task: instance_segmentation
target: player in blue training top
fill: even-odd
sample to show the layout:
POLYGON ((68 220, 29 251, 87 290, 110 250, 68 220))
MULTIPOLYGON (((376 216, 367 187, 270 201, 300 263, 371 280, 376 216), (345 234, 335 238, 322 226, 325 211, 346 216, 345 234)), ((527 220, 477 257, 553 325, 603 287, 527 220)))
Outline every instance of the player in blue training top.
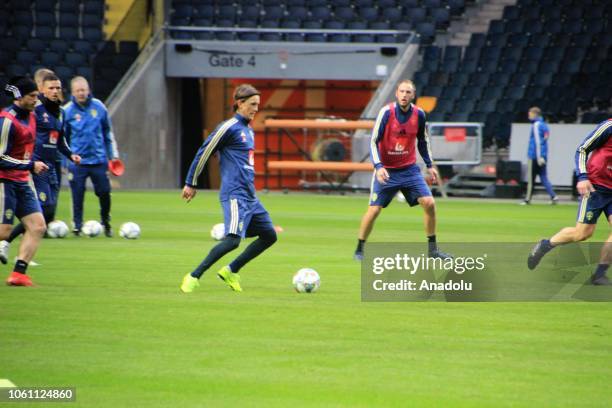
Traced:
POLYGON ((186 293, 192 292, 199 284, 199 280, 205 271, 224 255, 238 247, 242 238, 256 236, 259 237, 228 265, 221 268, 216 274, 235 291, 242 291, 239 272, 242 267, 276 242, 277 235, 269 215, 256 196, 254 184, 254 131, 249 125, 258 111, 260 100, 260 92, 250 84, 240 84, 234 92, 234 117, 221 123, 206 139, 198 151, 190 167, 182 194, 182 198, 189 202, 196 196, 197 180, 211 155, 218 151, 220 158, 221 180, 220 199, 223 210, 226 236, 218 245, 214 247, 196 269, 184 277, 180 289, 186 293))
POLYGON ((119 154, 116 141, 113 133, 109 115, 104 103, 91 95, 88 82, 84 77, 76 76, 71 81, 71 101, 64 106, 65 116, 65 136, 68 141, 73 152, 81 157, 80 165, 69 163, 69 178, 72 195, 73 221, 73 232, 76 236, 80 235, 83 218, 83 204, 87 178, 91 178, 95 194, 99 197, 101 222, 107 237, 112 237, 111 221, 111 187, 108 175, 108 161, 119 158, 119 154))
POLYGON ((546 168, 548 153, 548 146, 549 130, 548 126, 542 117, 542 113, 539 107, 534 106, 529 109, 528 114, 528 119, 532 122, 528 150, 528 161, 527 190, 525 198, 521 205, 530 205, 536 178, 538 175, 542 184, 551 198, 551 204, 557 204, 558 199, 548 178, 546 168))
MULTIPOLYGON (((43 173, 32 176, 45 221, 47 225, 54 220, 60 187, 56 171, 57 152, 60 152, 71 161, 78 164, 81 158, 77 155, 73 155, 63 135, 63 112, 60 106, 61 81, 54 73, 46 75, 42 80, 41 93, 34 112, 36 116, 36 140, 33 154, 34 160, 42 161, 48 166, 49 170, 43 173)), ((19 223, 12 231, 9 237, 4 241, 0 241, 0 262, 7 263, 9 247, 10 243, 18 236, 25 232, 24 223, 19 223)))
POLYGON ((399 83, 396 92, 396 102, 384 106, 379 112, 373 129, 370 147, 371 157, 375 170, 373 175, 369 207, 362 219, 354 259, 361 261, 363 257, 363 246, 372 230, 375 221, 382 209, 387 207, 396 194, 401 191, 410 206, 421 205, 425 214, 425 230, 429 244, 429 256, 444 259, 451 257, 437 248, 435 231, 436 223, 435 202, 416 162, 416 147, 423 160, 434 183, 439 176, 433 164, 427 131, 424 111, 412 104, 416 90, 413 82, 405 79, 399 83))
MULTIPOLYGON (((545 254, 557 246, 586 240, 592 236, 595 231, 599 217, 603 213, 607 219, 610 227, 612 224, 612 118, 600 123, 584 140, 578 147, 575 154, 575 169, 578 180, 576 187, 581 196, 576 223, 575 227, 568 227, 564 228, 550 238, 542 240, 535 245, 528 257, 528 269, 535 269, 545 254)), ((591 279, 593 285, 607 285, 611 283, 606 273, 612 258, 612 234, 610 233, 602 249, 599 263, 591 279)))

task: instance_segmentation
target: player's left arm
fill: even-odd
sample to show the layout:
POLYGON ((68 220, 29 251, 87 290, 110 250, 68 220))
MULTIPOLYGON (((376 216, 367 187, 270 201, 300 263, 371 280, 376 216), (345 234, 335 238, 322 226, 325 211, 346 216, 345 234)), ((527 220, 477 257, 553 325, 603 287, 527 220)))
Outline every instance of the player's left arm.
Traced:
POLYGON ((425 112, 419 109, 419 125, 417 135, 417 147, 422 158, 426 166, 431 177, 433 182, 436 182, 438 178, 438 174, 437 170, 434 165, 430 142, 429 131, 427 125, 425 112))
POLYGON ((606 143, 612 134, 612 120, 608 120, 599 124, 595 130, 588 135, 578 147, 575 154, 575 171, 579 181, 584 181, 588 180, 587 161, 588 156, 592 151, 606 143))
POLYGON ((103 114, 104 112, 101 122, 107 155, 111 159, 118 159, 119 155, 118 148, 114 134, 112 130, 112 126, 110 118, 109 118, 107 109, 102 104, 103 114))

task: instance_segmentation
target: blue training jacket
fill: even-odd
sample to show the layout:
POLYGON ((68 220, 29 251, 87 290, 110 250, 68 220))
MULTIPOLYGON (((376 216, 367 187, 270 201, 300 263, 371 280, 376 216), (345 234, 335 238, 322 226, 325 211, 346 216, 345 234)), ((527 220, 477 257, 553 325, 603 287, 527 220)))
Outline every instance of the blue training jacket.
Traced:
POLYGON ((542 118, 538 118, 533 121, 531 126, 529 143, 528 150, 528 159, 536 160, 540 157, 544 158, 544 160, 547 160, 547 143, 549 134, 549 130, 548 126, 542 118))
POLYGON ((66 138, 69 142, 72 152, 81 156, 81 164, 100 164, 105 163, 109 160, 119 157, 117 146, 112 130, 111 123, 106 107, 100 100, 93 98, 91 94, 83 106, 77 103, 74 97, 71 97, 71 101, 64 106, 64 133, 66 138))
POLYGON ((219 151, 220 159, 221 181, 220 200, 224 201, 234 197, 250 200, 256 200, 254 181, 255 172, 254 167, 254 132, 247 119, 236 113, 234 117, 221 123, 206 139, 198 151, 190 167, 185 184, 193 187, 197 187, 197 179, 205 167, 206 163, 212 154, 219 151))

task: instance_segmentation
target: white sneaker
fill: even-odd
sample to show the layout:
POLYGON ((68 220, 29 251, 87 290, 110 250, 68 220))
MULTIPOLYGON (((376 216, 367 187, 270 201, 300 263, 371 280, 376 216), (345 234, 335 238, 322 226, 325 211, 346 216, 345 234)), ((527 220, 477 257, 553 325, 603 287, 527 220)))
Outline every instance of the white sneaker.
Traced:
POLYGON ((7 241, 4 240, 0 241, 0 262, 3 264, 7 264, 8 260, 8 256, 10 245, 11 244, 7 241))

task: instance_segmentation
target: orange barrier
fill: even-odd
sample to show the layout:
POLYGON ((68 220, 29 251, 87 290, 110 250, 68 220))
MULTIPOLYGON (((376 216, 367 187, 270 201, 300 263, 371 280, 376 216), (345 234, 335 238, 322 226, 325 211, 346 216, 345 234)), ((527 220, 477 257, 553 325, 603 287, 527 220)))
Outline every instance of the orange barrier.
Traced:
POLYGON ((313 129, 332 129, 345 130, 368 129, 372 129, 375 122, 370 120, 347 121, 329 120, 318 120, 306 119, 302 120, 294 119, 266 119, 264 122, 264 128, 275 128, 298 129, 302 128, 313 129))
POLYGON ((373 166, 371 163, 363 162, 341 162, 321 161, 317 162, 307 161, 268 161, 267 165, 268 169, 281 170, 295 170, 328 171, 342 172, 369 171, 373 171, 373 166))

